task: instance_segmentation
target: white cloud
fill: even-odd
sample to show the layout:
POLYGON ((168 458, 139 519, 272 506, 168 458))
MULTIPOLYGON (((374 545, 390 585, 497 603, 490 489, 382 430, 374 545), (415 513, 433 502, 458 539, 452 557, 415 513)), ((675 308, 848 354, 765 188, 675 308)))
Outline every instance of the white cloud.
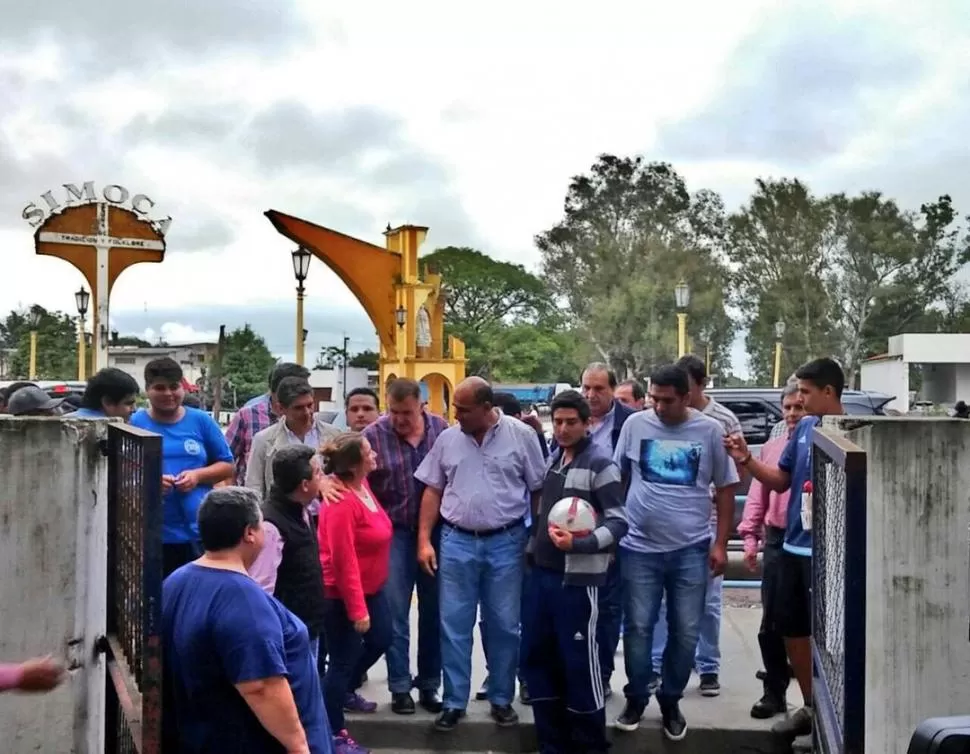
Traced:
POLYGON ((152 328, 147 328, 138 336, 144 340, 153 343, 161 340, 170 344, 216 342, 218 338, 218 331, 197 330, 193 325, 176 322, 163 322, 157 331, 152 328))
MULTIPOLYGON (((962 211, 970 210, 970 178, 941 155, 962 147, 970 116, 963 105, 970 62, 967 15, 955 0, 929 0, 916 15, 900 0, 774 3, 770 0, 670 3, 609 0, 596 6, 537 0, 526 4, 500 0, 478 8, 437 0, 407 4, 381 0, 357 6, 290 0, 252 17, 227 0, 207 0, 204 13, 183 0, 145 0, 136 14, 124 0, 104 0, 96 15, 68 0, 53 0, 9 20, 0 33, 6 56, 0 64, 0 240, 7 274, 0 277, 0 309, 31 301, 70 311, 81 275, 66 264, 33 255, 31 229, 19 219, 22 206, 64 182, 120 183, 153 196, 159 213, 173 215, 166 262, 132 268, 120 278, 111 298, 115 320, 147 312, 277 304, 293 300, 289 245, 261 215, 273 207, 379 244, 386 222, 430 224, 427 245, 478 245, 498 257, 538 265, 532 237, 558 220, 569 177, 588 168, 601 151, 673 160, 694 187, 720 190, 731 207, 745 199, 757 175, 799 173, 824 190, 877 186, 910 204, 935 197, 916 192, 951 193, 962 211), (859 56, 893 56, 900 40, 877 34, 898 28, 905 13, 906 50, 926 73, 918 85, 895 97, 880 96, 880 84, 857 76, 862 101, 820 102, 818 112, 834 119, 844 110, 849 128, 823 134, 835 151, 821 161, 776 138, 789 153, 734 149, 739 131, 766 121, 719 119, 717 107, 745 73, 755 94, 776 63, 800 51, 826 60, 826 44, 836 44, 847 71, 869 70, 859 56), (684 124, 706 113, 734 129, 716 153, 689 159, 664 145, 683 144, 684 124), (850 22, 868 30, 867 45, 845 45, 850 22), (919 160, 924 134, 932 135, 931 159, 919 160), (68 35, 63 13, 77 15, 75 31, 68 35), (126 51, 107 60, 100 51, 113 46, 126 51), (900 171, 895 169, 900 143, 907 149, 900 171), (354 112, 370 119, 346 120, 354 112)), ((314 263, 307 291, 322 309, 359 312, 361 332, 368 327, 352 295, 324 265, 314 263)), ((805 87, 785 79, 780 71, 767 103, 776 126, 798 110, 805 87)), ((747 147, 769 146, 757 133, 744 133, 747 147)), ((202 325, 169 317, 169 325, 191 329, 202 325)))

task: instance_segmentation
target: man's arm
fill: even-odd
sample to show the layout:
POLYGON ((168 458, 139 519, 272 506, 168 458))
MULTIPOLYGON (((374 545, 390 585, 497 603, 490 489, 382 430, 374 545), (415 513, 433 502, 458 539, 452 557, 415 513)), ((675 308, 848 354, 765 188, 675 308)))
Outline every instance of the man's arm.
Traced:
POLYGON ((213 418, 207 414, 203 414, 203 439, 209 465, 198 471, 199 483, 203 485, 213 485, 231 477, 233 473, 233 456, 229 446, 219 426, 213 418))
POLYGON ((309 754, 309 747, 288 680, 285 676, 277 676, 256 680, 244 681, 234 685, 264 728, 284 747, 287 754, 309 754))
POLYGON ((430 486, 426 486, 422 495, 419 514, 418 542, 419 546, 423 543, 430 545, 432 532, 440 516, 440 508, 442 497, 442 490, 430 486))
POLYGON ((769 465, 754 457, 747 445, 742 434, 730 435, 724 439, 724 445, 733 460, 771 491, 783 492, 789 489, 791 481, 790 469, 793 465, 797 433, 793 433, 777 465, 769 465))
POLYGON ((264 490, 266 443, 266 438, 260 433, 253 438, 249 455, 246 462, 245 486, 258 492, 262 498, 264 495, 264 490))
POLYGON ((228 445, 233 456, 234 478, 238 476, 240 482, 244 476, 246 461, 249 450, 249 433, 244 410, 240 409, 235 412, 226 431, 225 436, 228 445))

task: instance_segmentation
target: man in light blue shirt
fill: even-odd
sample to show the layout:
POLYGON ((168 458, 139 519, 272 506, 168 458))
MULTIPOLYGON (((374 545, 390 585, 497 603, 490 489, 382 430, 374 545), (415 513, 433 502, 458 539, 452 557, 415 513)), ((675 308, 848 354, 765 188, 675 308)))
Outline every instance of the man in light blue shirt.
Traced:
POLYGON ((614 457, 629 484, 626 501, 629 532, 622 542, 621 574, 624 588, 624 657, 628 679, 626 707, 615 723, 618 730, 636 731, 650 696, 651 656, 654 629, 663 597, 668 603, 668 640, 663 659, 661 688, 657 691, 665 737, 676 742, 686 736, 687 724, 678 706, 693 666, 710 573, 719 575, 724 572, 738 473, 724 446, 725 431, 719 422, 691 408, 687 371, 673 365, 659 368, 650 378, 650 395, 654 408, 631 416, 621 430, 614 457), (712 485, 718 515, 717 531, 712 543, 710 523, 712 485))
POLYGON ((499 726, 515 726, 519 718, 511 705, 514 695, 519 649, 520 600, 526 539, 525 521, 530 503, 525 493, 531 493, 533 510, 537 509, 538 497, 544 482, 545 465, 534 428, 497 410, 491 386, 483 378, 470 377, 457 386, 453 399, 458 424, 443 431, 413 476, 426 487, 422 496, 418 536, 418 561, 426 572, 437 577, 439 583, 442 667, 444 684, 443 709, 435 722, 436 731, 451 732, 465 714, 471 691, 471 660, 474 624, 480 604, 485 618, 489 656, 491 716, 499 726), (440 544, 437 554, 432 544, 432 531, 441 522, 440 544))

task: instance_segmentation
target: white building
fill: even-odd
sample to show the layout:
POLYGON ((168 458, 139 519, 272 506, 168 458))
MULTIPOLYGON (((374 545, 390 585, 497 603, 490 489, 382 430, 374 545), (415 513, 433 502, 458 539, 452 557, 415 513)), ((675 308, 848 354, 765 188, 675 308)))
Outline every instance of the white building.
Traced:
POLYGON ((115 367, 130 374, 144 391, 144 370, 147 363, 160 357, 170 357, 179 363, 182 368, 186 382, 192 385, 196 385, 211 361, 215 359, 218 348, 218 343, 192 343, 166 346, 145 347, 135 346, 109 346, 108 353, 109 366, 115 367))
POLYGON ((368 372, 366 368, 348 367, 346 371, 346 392, 343 383, 344 373, 342 369, 315 369, 311 371, 309 382, 313 388, 318 410, 342 410, 344 406, 344 395, 357 387, 369 387, 368 372))
POLYGON ((861 388, 895 396, 885 407, 907 413, 909 409, 909 364, 922 365, 923 381, 919 398, 932 403, 950 406, 959 400, 970 401, 970 334, 960 333, 941 334, 903 334, 889 338, 888 353, 865 360, 861 367, 861 388))

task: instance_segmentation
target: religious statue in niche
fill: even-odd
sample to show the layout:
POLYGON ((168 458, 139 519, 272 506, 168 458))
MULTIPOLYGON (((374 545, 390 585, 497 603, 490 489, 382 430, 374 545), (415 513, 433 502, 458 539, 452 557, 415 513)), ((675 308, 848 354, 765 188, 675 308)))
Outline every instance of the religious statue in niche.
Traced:
POLYGON ((430 317, 426 308, 423 306, 418 310, 416 340, 416 346, 420 348, 430 348, 432 340, 430 317))

